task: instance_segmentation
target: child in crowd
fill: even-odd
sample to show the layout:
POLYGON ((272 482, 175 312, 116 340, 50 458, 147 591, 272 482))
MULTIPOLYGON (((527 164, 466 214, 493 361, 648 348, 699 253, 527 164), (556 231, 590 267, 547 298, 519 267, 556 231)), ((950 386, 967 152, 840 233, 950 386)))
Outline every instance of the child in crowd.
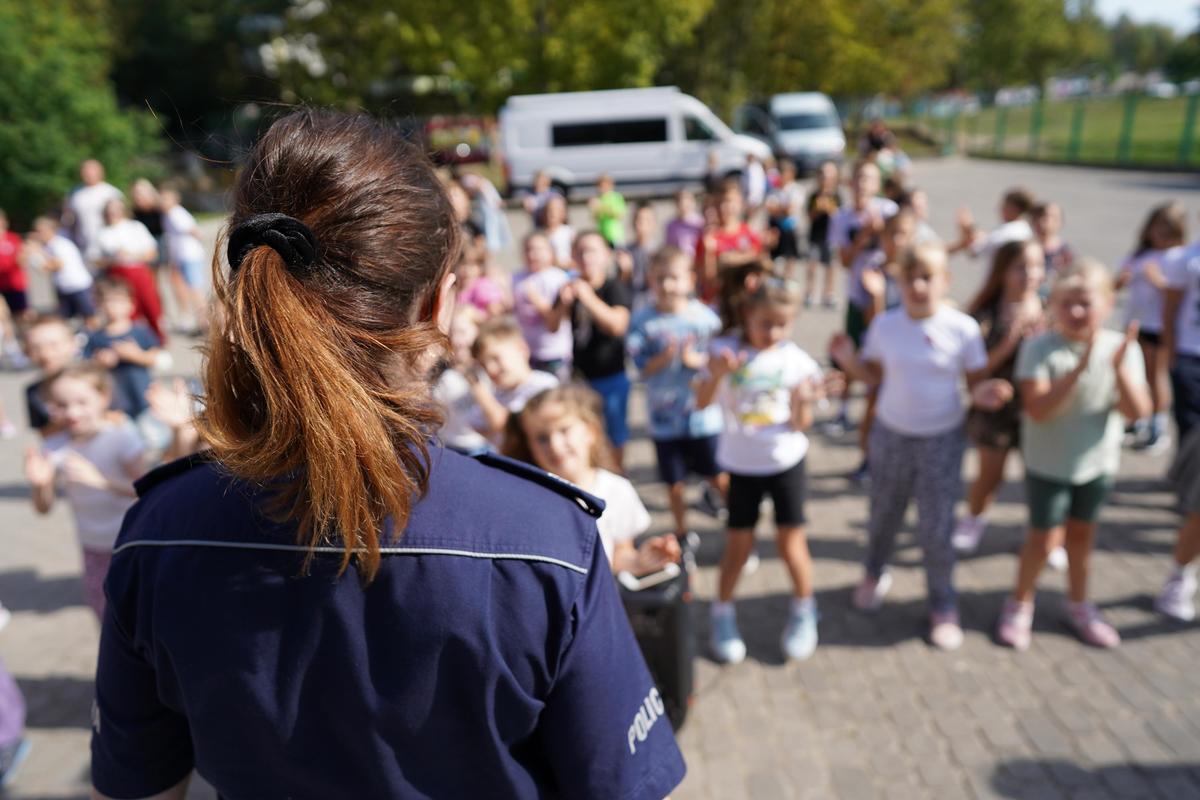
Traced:
POLYGON ((1063 213, 1060 206, 1053 202, 1042 202, 1034 205, 1030 215, 1030 221, 1036 238, 1042 248, 1045 260, 1046 279, 1043 283, 1043 300, 1047 299, 1056 271, 1067 268, 1075 259, 1074 251, 1061 235, 1064 222, 1063 213))
POLYGON ((974 403, 995 410, 1011 395, 1011 389, 1004 381, 984 380, 988 359, 979 325, 972 317, 943 304, 949 278, 946 251, 938 245, 925 245, 906 251, 899 264, 903 307, 883 313, 869 328, 860 354, 847 334, 837 335, 829 350, 848 375, 881 388, 869 445, 872 478, 870 488, 869 539, 864 578, 854 592, 854 605, 862 611, 878 610, 892 582, 887 566, 911 496, 915 494, 919 512, 918 536, 923 550, 930 607, 930 640, 938 649, 955 650, 963 642, 953 581, 954 553, 949 539, 954 525, 954 507, 961 492, 961 464, 964 447, 963 423, 965 415, 959 387, 964 374, 974 403))
POLYGON ((1141 348, 1154 411, 1148 420, 1140 420, 1135 424, 1137 448, 1161 451, 1169 447, 1168 415, 1171 403, 1170 384, 1167 365, 1168 355, 1160 350, 1163 321, 1163 298, 1167 286, 1164 265, 1178 256, 1186 237, 1186 215, 1178 203, 1167 203, 1152 210, 1140 232, 1137 247, 1120 268, 1116 284, 1118 289, 1128 288, 1127 323, 1136 321, 1139 325, 1138 343, 1141 348))
POLYGON ((569 374, 573 346, 571 326, 564 305, 559 302, 559 292, 570 280, 566 272, 554 264, 554 253, 546 234, 536 231, 526 236, 524 246, 526 270, 515 277, 513 283, 514 311, 531 354, 530 358, 533 368, 554 374, 561 379, 569 374))
POLYGON ((172 267, 179 278, 176 296, 182 301, 180 310, 187 319, 186 325, 199 334, 207 329, 207 304, 205 289, 209 282, 208 274, 209 264, 197 223, 193 215, 181 205, 179 193, 172 189, 164 189, 159 195, 162 211, 163 229, 167 244, 167 249, 172 267))
POLYGON ((524 208, 529 213, 535 230, 543 228, 545 224, 545 205, 552 196, 561 196, 560 192, 554 187, 550 175, 543 170, 538 170, 532 178, 532 192, 524 198, 522 202, 524 208))
POLYGON ((817 274, 820 270, 822 283, 821 302, 823 307, 831 309, 837 305, 834 295, 834 253, 830 245, 829 234, 830 222, 841 206, 840 181, 840 171, 838 165, 830 160, 820 165, 813 191, 808 197, 806 208, 809 224, 808 237, 809 241, 808 256, 806 267, 805 306, 811 307, 817 290, 817 274))
POLYGON ((910 211, 916 217, 916 226, 912 240, 913 245, 932 244, 940 243, 941 239, 929 222, 929 207, 928 194, 924 189, 913 187, 902 194, 898 205, 900 209, 910 211))
POLYGON ((170 438, 162 454, 163 463, 193 454, 207 447, 195 426, 195 417, 198 410, 198 402, 195 395, 182 378, 175 378, 169 384, 162 381, 154 381, 146 392, 146 398, 149 410, 155 420, 170 431, 170 438))
POLYGON ((704 218, 698 211, 694 193, 687 189, 680 189, 675 196, 675 216, 666 226, 664 237, 664 245, 676 248, 693 258, 704 231, 704 218))
POLYGON ((611 175, 603 174, 597 180, 597 193, 588 203, 592 212, 596 227, 613 248, 618 248, 624 246, 626 238, 625 222, 626 208, 625 198, 615 188, 615 183, 611 175))
POLYGON ((1008 241, 1034 239, 1033 230, 1026 218, 1037 203, 1028 189, 1018 187, 1007 191, 1002 198, 999 210, 1002 224, 987 233, 977 227, 969 210, 964 207, 959 211, 958 220, 960 239, 948 249, 950 253, 966 250, 974 257, 990 259, 995 250, 1008 241))
POLYGON ((1157 599, 1156 606, 1161 612, 1178 619, 1191 620, 1195 615, 1192 599, 1197 586, 1195 560, 1200 547, 1200 479, 1200 470, 1195 466, 1200 463, 1200 243, 1193 243, 1178 251, 1165 265, 1167 287, 1164 304, 1162 336, 1160 350, 1169 360, 1174 415, 1179 435, 1180 449, 1173 472, 1181 492, 1188 488, 1187 496, 1182 500, 1183 511, 1187 516, 1179 534, 1174 555, 1175 569, 1157 599))
POLYGON ((1149 412, 1150 401, 1140 350, 1136 347, 1137 323, 1132 323, 1124 334, 1103 328, 1113 305, 1113 283, 1104 265, 1084 259, 1057 274, 1049 306, 1054 329, 1023 342, 1014 368, 1022 399, 1022 453, 1026 466, 1026 487, 1030 528, 1020 554, 1016 586, 1006 601, 996 630, 999 642, 1022 651, 1030 645, 1036 581, 1050 551, 1064 541, 1068 557, 1068 589, 1067 622, 1086 644, 1108 648, 1119 645, 1120 635, 1086 599, 1089 561, 1101 508, 1113 484, 1119 464, 1125 419, 1136 420, 1149 412))
POLYGON ((650 264, 649 279, 655 303, 633 315, 627 339, 627 348, 646 385, 649 434, 654 441, 660 478, 669 488, 670 505, 677 535, 686 534, 685 480, 689 472, 707 479, 716 479, 720 471, 716 462, 716 451, 722 423, 719 407, 698 408, 692 381, 707 362, 706 354, 711 337, 720 330, 720 321, 716 314, 693 296, 695 286, 691 262, 687 255, 674 248, 662 248, 650 264))
POLYGON ((89 324, 96 313, 92 299, 93 277, 85 262, 82 254, 73 240, 60 230, 57 221, 44 216, 34 219, 32 230, 27 239, 26 257, 33 264, 52 275, 59 305, 59 314, 66 320, 79 319, 89 324))
POLYGON ((600 539, 614 573, 624 571, 641 574, 657 571, 668 563, 680 560, 681 550, 678 538, 669 534, 652 537, 635 547, 634 539, 650 527, 651 520, 634 487, 628 480, 613 471, 602 427, 599 398, 586 388, 573 383, 542 391, 531 398, 518 415, 517 424, 509 426, 504 450, 506 455, 531 463, 566 480, 605 501, 605 511, 597 521, 600 539))
MULTIPOLYGON (((1017 353, 1022 342, 1043 332, 1045 323, 1039 292, 1044 273, 1044 257, 1039 245, 1032 241, 1013 241, 1002 245, 994 255, 990 271, 982 288, 966 309, 980 323, 988 353, 987 375, 1013 383, 1017 353)), ((960 554, 969 554, 976 550, 986 529, 986 514, 1004 477, 1004 470, 1009 453, 1021 444, 1021 411, 1019 387, 1014 385, 1014 397, 1001 408, 994 411, 972 409, 968 416, 967 431, 978 452, 979 473, 967 492, 967 514, 959 519, 951 542, 960 554)), ((1050 565, 1065 568, 1065 552, 1055 549, 1050 565)))
POLYGON ((27 296, 27 279, 21 259, 22 243, 20 236, 9 229, 9 221, 5 211, 0 208, 0 295, 13 319, 19 320, 28 317, 30 312, 27 296))
POLYGON ((475 315, 461 307, 455 310, 449 334, 452 358, 450 363, 444 364, 433 390, 433 396, 442 407, 445 414, 444 423, 439 434, 441 441, 447 446, 466 453, 480 452, 488 449, 488 441, 472 424, 472 414, 476 406, 469 375, 475 367, 471 353, 472 347, 479 333, 475 315))
POLYGON ((629 438, 627 419, 628 400, 631 386, 626 370, 625 336, 629 328, 632 299, 630 288, 614 273, 612 252, 606 240, 596 230, 580 234, 575 243, 575 262, 580 276, 561 290, 560 301, 569 308, 574 336, 574 366, 600 398, 605 429, 618 470, 623 470, 624 446, 629 438))
POLYGON ((483 262, 478 258, 464 254, 458 265, 456 272, 457 300, 457 312, 470 315, 481 321, 507 312, 507 299, 503 287, 485 272, 483 262))
POLYGON ((144 395, 151 382, 151 369, 162 352, 155 334, 143 323, 133 321, 134 302, 129 285, 119 280, 103 279, 96 284, 96 295, 103 321, 101 327, 89 332, 83 355, 110 371, 111 380, 112 408, 125 414, 137 423, 148 406, 144 395))
POLYGON ((145 320, 162 344, 166 339, 161 320, 161 304, 151 266, 158 259, 158 244, 143 224, 127 217, 127 209, 122 199, 114 199, 105 204, 104 210, 105 226, 100 230, 88 256, 93 263, 103 268, 107 277, 124 281, 129 285, 134 302, 136 316, 145 320))
MULTIPOLYGON (((880 172, 876 165, 868 161, 861 161, 855 166, 852 177, 852 196, 850 205, 840 208, 831 218, 828 229, 828 247, 848 271, 847 290, 848 303, 845 318, 845 331, 856 347, 860 347, 866 327, 864 307, 869 303, 860 281, 864 260, 879 248, 879 237, 886 221, 898 211, 896 204, 889 200, 877 196, 880 188, 880 172)), ((848 379, 837 418, 828 428, 831 433, 836 434, 850 428, 848 409, 851 385, 848 379)))
POLYGON ((710 304, 720 292, 722 267, 731 262, 742 263, 761 254, 763 249, 760 237, 744 220, 745 206, 742 193, 736 182, 725 182, 716 200, 716 224, 704 232, 696 253, 696 271, 699 278, 700 300, 710 304))
POLYGON ((484 376, 480 376, 476 369, 467 369, 464 374, 468 381, 476 406, 470 413, 471 426, 494 444, 499 445, 510 415, 521 410, 530 397, 545 389, 558 385, 558 380, 552 373, 531 369, 529 348, 520 328, 510 317, 493 318, 482 326, 471 347, 471 354, 484 376))
POLYGON ((806 429, 812 424, 812 405, 820 390, 822 371, 816 362, 790 339, 801 300, 798 284, 769 277, 738 304, 743 326, 731 336, 714 341, 710 349, 707 373, 696 390, 696 408, 706 408, 715 402, 724 414, 725 423, 716 452, 717 465, 729 474, 727 531, 719 575, 717 600, 712 607, 712 650, 720 662, 739 663, 747 653, 737 627, 732 597, 741 571, 755 544, 755 530, 763 497, 769 494, 774 507, 778 550, 792 580, 792 602, 788 621, 782 635, 782 649, 788 658, 802 660, 811 656, 817 645, 817 619, 812 578, 812 561, 804 531, 806 429))
POLYGON ((83 364, 65 368, 46 380, 42 388, 43 397, 61 431, 46 438, 41 448, 31 447, 26 452, 25 473, 31 487, 34 508, 41 514, 49 513, 55 503, 55 482, 60 482, 72 511, 83 556, 85 597, 99 619, 103 620, 105 601, 103 585, 124 515, 136 498, 132 482, 143 473, 143 443, 131 423, 114 423, 107 413, 111 399, 111 384, 107 371, 96 365, 83 364))
POLYGON ((771 232, 771 256, 774 261, 782 263, 782 274, 786 277, 792 277, 798 260, 801 256, 800 245, 800 220, 805 204, 804 191, 797 179, 796 166, 790 159, 782 159, 779 164, 780 186, 769 194, 766 203, 768 214, 768 225, 771 232))
POLYGON ((79 344, 72 329, 63 318, 53 315, 42 315, 34 319, 27 328, 24 336, 27 356, 39 372, 38 379, 25 387, 26 403, 29 425, 44 438, 60 431, 63 425, 51 417, 49 408, 43 399, 43 388, 47 379, 74 362, 79 357, 79 344))
POLYGON ((652 302, 648 287, 647 276, 648 266, 655 249, 654 241, 658 232, 657 217, 652 206, 647 203, 639 203, 635 209, 633 222, 634 240, 632 244, 618 252, 617 257, 621 278, 631 287, 633 308, 640 309, 652 302))
POLYGON ((567 202, 561 195, 552 195, 546 202, 544 209, 545 226, 543 230, 553 250, 555 266, 565 269, 569 269, 572 262, 572 249, 575 233, 567 221, 567 202))

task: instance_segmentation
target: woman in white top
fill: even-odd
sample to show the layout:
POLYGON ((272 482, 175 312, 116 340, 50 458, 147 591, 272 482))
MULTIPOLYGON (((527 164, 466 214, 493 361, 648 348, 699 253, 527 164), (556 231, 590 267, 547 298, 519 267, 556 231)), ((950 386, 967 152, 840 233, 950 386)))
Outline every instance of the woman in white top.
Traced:
POLYGON ((143 224, 128 218, 126 206, 122 199, 112 199, 106 205, 104 211, 105 225, 99 232, 89 255, 93 263, 105 270, 107 276, 121 280, 130 286, 135 306, 135 317, 143 318, 161 342, 165 343, 165 333, 161 326, 161 303, 157 290, 151 265, 157 257, 157 242, 143 224))

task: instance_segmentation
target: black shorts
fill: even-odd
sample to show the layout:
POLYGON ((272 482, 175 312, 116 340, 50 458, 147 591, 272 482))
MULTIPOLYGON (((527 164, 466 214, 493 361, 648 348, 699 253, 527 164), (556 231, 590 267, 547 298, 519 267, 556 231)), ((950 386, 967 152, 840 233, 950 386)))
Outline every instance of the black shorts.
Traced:
POLYGON ((808 253, 811 259, 825 265, 831 265, 833 262, 833 254, 827 239, 822 237, 817 240, 810 240, 808 253))
POLYGON ((772 248, 771 255, 773 258, 796 259, 801 257, 800 245, 794 228, 782 228, 773 226, 779 235, 776 243, 772 248))
POLYGON ((0 292, 3 297, 10 312, 14 315, 19 315, 25 312, 29 308, 26 290, 4 290, 0 292))
POLYGON ((706 437, 654 440, 660 479, 669 485, 683 482, 689 473, 708 478, 714 477, 721 472, 716 461, 718 437, 715 435, 706 437))
POLYGON ((731 529, 754 529, 758 522, 760 505, 764 495, 770 495, 774 508, 776 527, 802 526, 806 521, 804 509, 806 492, 806 463, 804 458, 794 466, 782 472, 768 475, 744 475, 730 473, 727 504, 728 510, 727 526, 731 529))
POLYGON ((1138 343, 1145 347, 1156 348, 1161 345, 1161 333, 1152 331, 1139 330, 1138 337, 1138 343))

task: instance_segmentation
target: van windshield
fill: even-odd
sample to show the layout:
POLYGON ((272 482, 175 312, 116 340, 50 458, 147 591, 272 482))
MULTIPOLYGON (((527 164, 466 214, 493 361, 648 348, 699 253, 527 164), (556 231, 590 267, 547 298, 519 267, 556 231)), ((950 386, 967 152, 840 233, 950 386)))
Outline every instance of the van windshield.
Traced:
POLYGON ((833 116, 827 112, 809 112, 803 113, 781 114, 776 121, 780 130, 795 130, 833 128, 838 126, 833 116))

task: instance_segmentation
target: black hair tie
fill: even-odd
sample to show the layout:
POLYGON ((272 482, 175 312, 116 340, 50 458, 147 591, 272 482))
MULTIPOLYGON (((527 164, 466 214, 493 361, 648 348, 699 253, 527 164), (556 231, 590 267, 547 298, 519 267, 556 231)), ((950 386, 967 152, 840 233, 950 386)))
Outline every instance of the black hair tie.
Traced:
POLYGON ((236 271, 245 257, 254 249, 264 245, 272 248, 281 256, 291 271, 302 273, 308 270, 316 262, 317 248, 316 237, 304 223, 290 216, 279 213, 264 213, 251 216, 236 224, 230 231, 227 246, 227 256, 231 271, 236 271))

